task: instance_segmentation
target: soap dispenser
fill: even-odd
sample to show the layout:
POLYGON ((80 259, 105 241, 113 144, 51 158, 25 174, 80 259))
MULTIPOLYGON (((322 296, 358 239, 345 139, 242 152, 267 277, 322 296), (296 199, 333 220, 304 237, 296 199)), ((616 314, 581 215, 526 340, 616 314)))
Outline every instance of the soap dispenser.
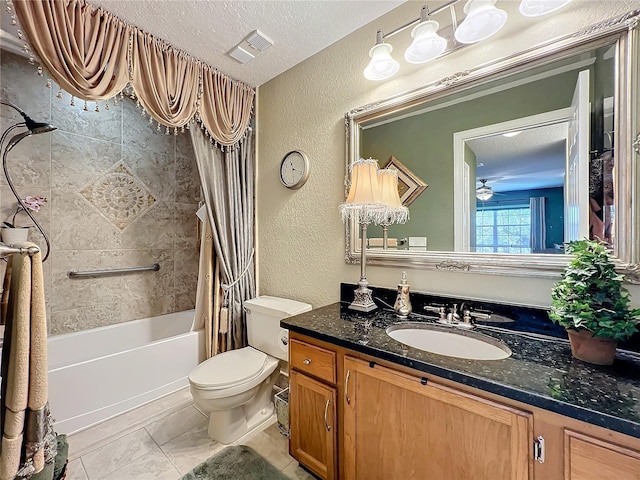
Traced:
POLYGON ((412 309, 411 303, 409 297, 409 292, 410 286, 407 282, 407 277, 406 272, 402 271, 402 276, 401 283, 398 284, 397 295, 396 300, 394 305, 394 309, 396 313, 399 318, 405 318, 411 313, 412 309))

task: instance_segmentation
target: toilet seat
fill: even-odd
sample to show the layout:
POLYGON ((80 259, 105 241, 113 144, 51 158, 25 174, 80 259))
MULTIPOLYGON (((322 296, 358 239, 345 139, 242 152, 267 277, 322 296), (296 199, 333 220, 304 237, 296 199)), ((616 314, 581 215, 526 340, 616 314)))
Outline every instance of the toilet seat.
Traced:
POLYGON ((264 353, 251 347, 244 348, 225 352, 215 356, 198 365, 189 375, 189 381, 192 387, 203 390, 217 390, 226 389, 248 383, 261 375, 267 362, 268 356, 264 353))

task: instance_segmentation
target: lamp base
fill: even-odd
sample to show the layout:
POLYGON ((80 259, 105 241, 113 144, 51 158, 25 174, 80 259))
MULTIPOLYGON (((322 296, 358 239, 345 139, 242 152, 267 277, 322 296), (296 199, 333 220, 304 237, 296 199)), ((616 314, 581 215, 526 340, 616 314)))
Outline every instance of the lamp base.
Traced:
POLYGON ((362 312, 369 312, 377 309, 377 305, 373 302, 372 295, 372 290, 360 284, 360 287, 354 291, 354 299, 348 308, 354 310, 362 312))

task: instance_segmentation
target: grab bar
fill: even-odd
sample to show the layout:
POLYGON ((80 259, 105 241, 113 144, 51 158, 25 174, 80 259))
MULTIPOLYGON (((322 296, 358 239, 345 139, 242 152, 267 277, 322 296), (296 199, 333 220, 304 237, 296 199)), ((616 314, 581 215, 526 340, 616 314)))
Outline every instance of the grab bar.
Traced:
POLYGON ((116 274, 129 273, 145 271, 159 271, 161 266, 157 263, 154 264, 149 266, 123 268, 115 269, 87 271, 78 271, 73 269, 68 272, 68 278, 87 277, 92 277, 116 274))

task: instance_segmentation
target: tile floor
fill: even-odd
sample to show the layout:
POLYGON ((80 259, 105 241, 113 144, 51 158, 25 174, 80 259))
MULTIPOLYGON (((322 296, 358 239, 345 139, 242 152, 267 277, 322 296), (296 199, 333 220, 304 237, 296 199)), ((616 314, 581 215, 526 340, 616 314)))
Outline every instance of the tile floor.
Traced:
MULTIPOLYGON (((76 434, 69 436, 70 453, 67 480, 177 480, 194 467, 225 447, 210 438, 207 433, 208 419, 194 406, 187 387, 186 388, 76 434)), ((314 478, 299 467, 297 462, 288 455, 288 440, 279 433, 277 423, 273 423, 261 431, 256 432, 238 442, 254 449, 290 479, 309 480, 314 478)))

